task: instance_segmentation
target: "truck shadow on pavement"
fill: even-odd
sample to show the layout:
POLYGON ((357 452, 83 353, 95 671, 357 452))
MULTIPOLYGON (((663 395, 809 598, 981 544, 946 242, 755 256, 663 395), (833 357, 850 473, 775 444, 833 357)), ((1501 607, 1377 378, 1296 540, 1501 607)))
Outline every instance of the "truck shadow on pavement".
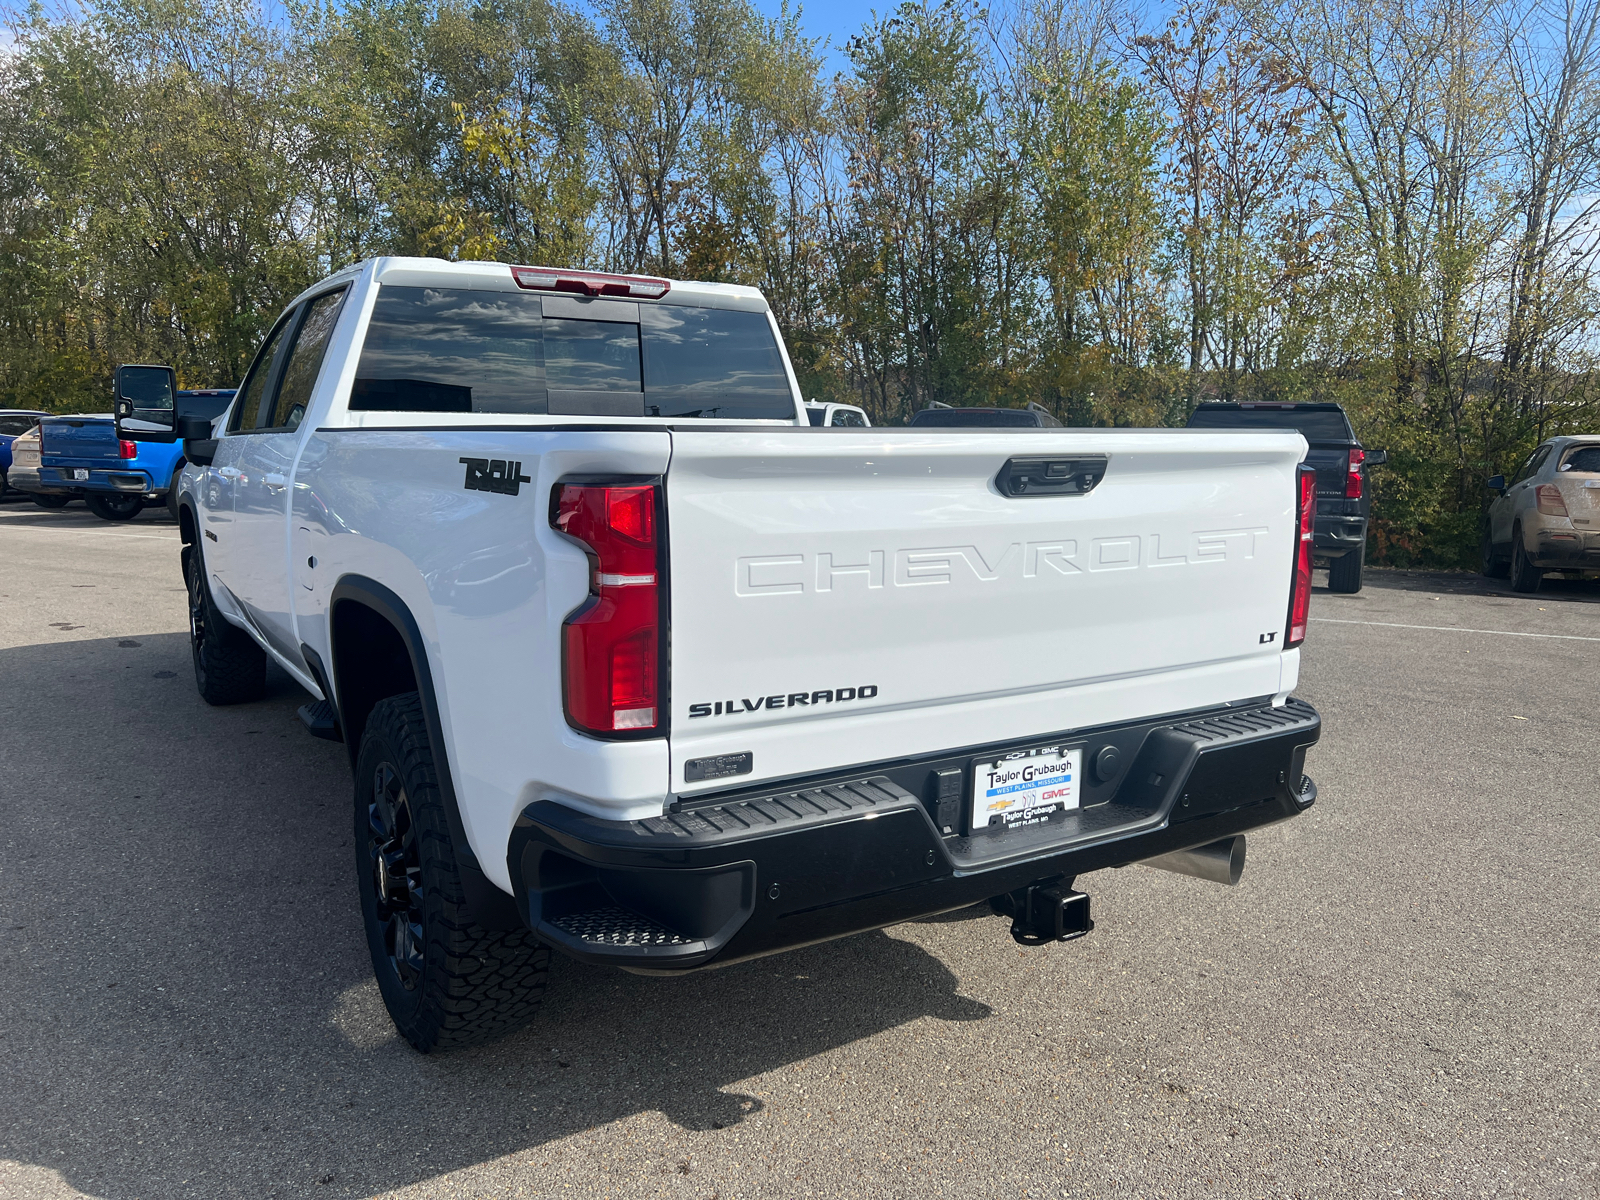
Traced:
POLYGON ((186 635, 164 634, 0 649, 0 826, 0 1063, 0 1159, 56 1171, 75 1189, 102 1198, 365 1196, 507 1155, 525 1155, 534 1182, 540 1145, 623 1118, 659 1110, 676 1129, 661 1129, 659 1154, 666 1173, 683 1130, 725 1129, 799 1095, 776 1071, 915 1020, 982 1021, 992 1010, 958 994, 956 977, 924 949, 878 932, 682 979, 647 979, 555 959, 543 1014, 525 1030, 490 1046, 434 1057, 420 1057, 395 1036, 373 985, 353 886, 349 774, 343 747, 309 739, 294 715, 305 694, 276 671, 265 701, 232 709, 209 709, 194 694, 186 635))
MULTIPOLYGON (((1364 586, 1381 590, 1403 591, 1455 596, 1490 597, 1520 602, 1600 604, 1600 580, 1571 578, 1556 574, 1546 574, 1537 593, 1519 593, 1512 590, 1509 581, 1489 578, 1480 574, 1458 571, 1406 570, 1368 567, 1364 579, 1364 586)), ((1319 571, 1318 584, 1324 583, 1319 571)))

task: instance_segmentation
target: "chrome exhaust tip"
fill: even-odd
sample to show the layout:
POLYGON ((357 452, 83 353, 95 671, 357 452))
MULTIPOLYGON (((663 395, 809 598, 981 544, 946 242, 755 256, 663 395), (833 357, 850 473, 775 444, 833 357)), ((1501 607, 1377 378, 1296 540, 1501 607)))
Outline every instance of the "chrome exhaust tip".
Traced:
POLYGON ((1137 865, 1155 868, 1230 886, 1237 885, 1244 869, 1246 854, 1246 840, 1243 834, 1205 845, 1141 860, 1137 865))

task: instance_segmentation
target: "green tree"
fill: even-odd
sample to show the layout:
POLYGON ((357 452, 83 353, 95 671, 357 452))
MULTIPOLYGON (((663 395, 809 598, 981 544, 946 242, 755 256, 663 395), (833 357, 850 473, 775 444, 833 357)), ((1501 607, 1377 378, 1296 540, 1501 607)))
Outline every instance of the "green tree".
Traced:
POLYGON ((853 73, 835 84, 835 121, 846 185, 833 253, 844 337, 848 340, 852 369, 867 386, 877 420, 916 410, 930 401, 961 402, 987 398, 1010 348, 999 318, 1006 309, 1007 259, 1003 247, 1016 206, 1016 158, 1000 138, 990 100, 978 83, 981 65, 974 14, 948 2, 933 6, 912 1, 885 19, 873 20, 847 47, 853 73))

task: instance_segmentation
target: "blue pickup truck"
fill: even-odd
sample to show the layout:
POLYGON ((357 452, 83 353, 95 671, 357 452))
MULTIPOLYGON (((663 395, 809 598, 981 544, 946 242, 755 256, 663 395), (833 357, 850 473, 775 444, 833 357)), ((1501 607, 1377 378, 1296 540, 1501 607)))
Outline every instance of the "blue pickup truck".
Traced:
MULTIPOLYGON (((36 470, 19 464, 11 471, 10 486, 31 494, 42 507, 61 507, 80 497, 97 516, 114 522, 132 519, 148 504, 166 499, 184 463, 182 442, 165 443, 119 440, 111 415, 43 417, 40 421, 40 460, 36 470)), ((233 389, 180 390, 177 395, 179 415, 213 420, 225 412, 235 393, 233 389)))

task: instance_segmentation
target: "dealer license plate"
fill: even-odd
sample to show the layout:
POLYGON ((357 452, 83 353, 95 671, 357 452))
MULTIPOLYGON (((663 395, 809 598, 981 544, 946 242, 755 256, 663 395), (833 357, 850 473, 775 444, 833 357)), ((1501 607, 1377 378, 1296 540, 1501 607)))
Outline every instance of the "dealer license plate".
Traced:
POLYGON ((972 829, 976 831, 987 828, 1017 828, 1046 822, 1055 813, 1077 809, 1080 805, 1081 747, 1069 748, 1055 746, 1009 756, 997 761, 980 762, 974 766, 972 829))
POLYGON ((87 481, 89 478, 89 470, 82 468, 71 468, 69 472, 70 479, 74 481, 87 481))

